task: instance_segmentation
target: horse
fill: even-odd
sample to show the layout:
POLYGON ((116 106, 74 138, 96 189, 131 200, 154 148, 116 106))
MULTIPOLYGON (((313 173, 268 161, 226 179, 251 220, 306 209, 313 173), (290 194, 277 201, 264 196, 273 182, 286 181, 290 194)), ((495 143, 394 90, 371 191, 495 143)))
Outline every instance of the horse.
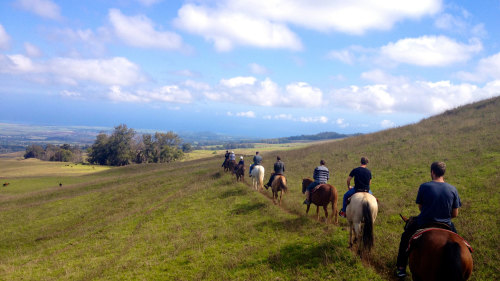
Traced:
POLYGON ((264 167, 261 165, 255 165, 252 170, 251 173, 253 186, 255 190, 263 190, 264 173, 265 171, 264 167))
POLYGON ((236 162, 235 160, 231 160, 227 159, 229 160, 225 161, 223 167, 224 165, 224 170, 225 172, 232 171, 233 171, 235 166, 236 166, 236 162))
POLYGON ((354 230, 354 243, 359 241, 358 252, 360 255, 364 252, 370 252, 374 244, 374 238, 373 225, 377 216, 378 210, 378 204, 375 197, 367 192, 357 192, 350 198, 350 202, 346 210, 346 217, 349 223, 350 228, 349 241, 349 248, 353 247, 353 240, 352 238, 354 230))
POLYGON ((236 181, 240 181, 240 179, 243 183, 244 181, 245 168, 244 165, 237 165, 233 171, 233 172, 236 176, 236 181))
POLYGON ((288 189, 286 183, 286 178, 282 175, 276 175, 271 185, 271 187, 273 195, 273 203, 276 204, 276 200, 278 199, 278 192, 279 194, 279 205, 281 205, 282 196, 284 191, 286 193, 288 189))
MULTIPOLYGON (((338 194, 336 188, 329 184, 321 184, 315 188, 314 192, 310 195, 311 201, 310 203, 314 203, 317 207, 316 216, 317 214, 317 220, 319 220, 319 207, 322 206, 324 210, 326 222, 328 222, 329 218, 327 208, 329 203, 333 204, 332 205, 332 214, 335 218, 334 223, 338 224, 337 202, 338 198, 338 194)), ((305 193, 306 189, 313 181, 311 178, 303 178, 302 183, 302 193, 305 193)), ((310 208, 310 204, 307 204, 306 215, 308 214, 310 208)))
MULTIPOLYGON (((465 240, 457 234, 446 229, 434 227, 418 230, 410 241, 409 265, 413 280, 428 280, 432 281, 443 280, 468 280, 471 274, 473 267, 472 250, 465 240)), ((408 219, 401 216, 406 223, 408 219)))
POLYGON ((6 182, 4 183, 3 184, 4 187, 9 185, 11 183, 6 182))

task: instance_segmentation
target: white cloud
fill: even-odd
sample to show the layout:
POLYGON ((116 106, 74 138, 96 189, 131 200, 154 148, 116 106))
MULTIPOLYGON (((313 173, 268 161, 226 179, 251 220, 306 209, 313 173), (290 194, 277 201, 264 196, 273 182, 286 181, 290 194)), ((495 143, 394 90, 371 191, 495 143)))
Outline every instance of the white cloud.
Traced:
POLYGON ((115 101, 122 102, 141 102, 146 103, 155 102, 178 103, 191 103, 193 99, 191 93, 187 90, 181 89, 175 85, 168 85, 152 91, 139 90, 134 93, 125 92, 118 86, 112 86, 108 94, 109 98, 115 101))
POLYGON ((9 46, 10 41, 10 37, 4 28, 3 25, 0 24, 0 49, 7 49, 9 46))
POLYGON ((269 78, 259 81, 254 77, 237 77, 228 79, 221 79, 219 88, 204 92, 203 94, 208 100, 240 103, 261 106, 296 107, 304 108, 305 107, 319 107, 324 105, 323 95, 321 90, 311 86, 304 82, 296 82, 286 85, 284 89, 281 88, 269 78))
POLYGON ((209 91, 211 88, 212 87, 208 84, 201 82, 199 82, 191 80, 186 80, 183 84, 183 85, 191 88, 197 90, 209 91))
POLYGON ((254 112, 252 111, 249 111, 245 112, 240 112, 236 113, 236 116, 243 117, 251 118, 255 118, 256 116, 254 112))
POLYGON ((29 57, 38 57, 42 55, 42 53, 39 48, 34 45, 27 42, 24 45, 26 53, 29 57))
POLYGON ((339 118, 334 122, 341 128, 345 128, 349 126, 349 123, 347 123, 346 124, 345 119, 341 118, 339 118))
POLYGON ((454 84, 449 81, 440 81, 436 82, 422 81, 399 83, 399 81, 408 79, 400 77, 395 77, 385 74, 389 78, 386 84, 376 84, 359 87, 353 86, 332 91, 330 96, 331 102, 334 106, 342 107, 346 106, 360 112, 379 113, 410 112, 427 115, 440 113, 446 110, 462 105, 488 98, 500 95, 500 80, 492 81, 481 88, 476 85, 466 83, 454 84))
POLYGON ((327 58, 332 59, 338 60, 344 63, 349 64, 353 64, 355 58, 353 53, 349 50, 347 49, 343 49, 345 50, 335 50, 331 51, 327 54, 327 58))
POLYGON ((388 119, 381 121, 380 126, 385 129, 388 128, 392 128, 396 126, 396 124, 390 120, 386 120, 388 119))
POLYGON ((328 118, 324 116, 320 116, 318 117, 301 117, 298 119, 300 122, 311 123, 326 123, 328 122, 328 118))
POLYGON ((62 18, 60 14, 60 10, 59 6, 50 0, 17 0, 16 4, 23 9, 34 13, 42 17, 55 20, 59 20, 62 18))
POLYGON ((178 16, 174 21, 177 27, 200 36, 213 43, 218 51, 230 51, 236 46, 249 46, 263 48, 282 48, 294 50, 302 50, 302 44, 299 38, 288 26, 294 26, 324 32, 334 31, 359 35, 371 30, 389 30, 395 23, 408 19, 418 19, 425 16, 434 15, 442 9, 442 0, 402 1, 373 1, 367 0, 345 1, 340 0, 322 1, 313 5, 309 1, 299 0, 225 0, 216 2, 210 1, 201 1, 197 4, 188 2, 179 9, 178 16))
POLYGON ((500 52, 496 54, 486 58, 481 59, 478 63, 474 72, 460 72, 456 75, 465 81, 483 82, 489 79, 493 79, 500 80, 500 52))
POLYGON ((459 62, 464 62, 470 59, 472 55, 482 50, 482 45, 480 41, 476 39, 471 39, 468 45, 457 42, 445 36, 424 36, 417 38, 410 38, 402 39, 394 43, 389 43, 388 45, 381 47, 381 55, 395 62, 411 64, 421 66, 444 66, 459 62))
POLYGON ((78 92, 70 91, 66 90, 62 90, 64 91, 61 91, 60 95, 66 97, 77 98, 81 97, 81 94, 78 92))
POLYGON ((250 65, 249 63, 250 70, 253 74, 260 75, 269 74, 269 70, 267 68, 256 63, 251 63, 250 65))
POLYGON ((363 72, 360 77, 371 82, 379 84, 391 84, 395 85, 399 84, 402 85, 407 84, 409 83, 409 79, 405 77, 401 76, 394 76, 390 75, 379 69, 375 69, 367 72, 363 72))
POLYGON ((107 59, 92 59, 56 58, 47 61, 35 62, 30 58, 26 56, 17 54, 19 55, 0 55, 0 72, 11 74, 31 75, 32 77, 37 75, 51 77, 52 80, 62 83, 75 85, 87 81, 94 82, 106 85, 120 85, 125 86, 145 82, 146 78, 141 72, 138 66, 124 58, 118 57, 107 59))
POLYGON ((177 33, 166 31, 159 31, 155 30, 154 23, 147 17, 143 15, 131 16, 129 17, 122 14, 120 10, 116 9, 110 9, 109 14, 109 20, 117 36, 126 43, 132 46, 144 48, 155 48, 168 50, 179 49, 183 46, 181 37, 177 33))
POLYGON ((234 88, 249 85, 254 85, 256 81, 256 78, 252 77, 233 77, 235 78, 227 79, 221 79, 220 84, 226 87, 234 88))
POLYGON ((262 48, 284 48, 294 50, 298 50, 302 49, 302 45, 298 37, 284 24, 272 22, 265 18, 252 16, 244 10, 213 9, 203 6, 198 6, 191 4, 185 4, 178 12, 178 17, 174 22, 177 27, 192 33, 202 36, 207 40, 214 43, 215 49, 219 51, 231 51, 236 45, 250 46, 262 48))

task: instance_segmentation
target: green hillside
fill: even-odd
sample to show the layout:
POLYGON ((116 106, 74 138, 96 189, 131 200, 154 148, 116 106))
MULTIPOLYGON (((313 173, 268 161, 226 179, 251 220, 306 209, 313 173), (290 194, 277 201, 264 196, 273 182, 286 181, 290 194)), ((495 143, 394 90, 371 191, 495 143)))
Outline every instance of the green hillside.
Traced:
MULTIPOLYGON (((441 160, 447 162, 446 180, 457 187, 463 204, 455 223, 460 234, 472 244, 475 267, 471 280, 496 280, 500 278, 499 220, 497 214, 500 210, 499 180, 500 156, 500 97, 459 108, 408 126, 298 149, 278 152, 264 152, 267 179, 276 155, 280 155, 285 162, 290 191, 285 197, 283 207, 272 205, 269 191, 261 193, 253 191, 247 184, 235 183, 233 177, 221 171, 221 158, 209 158, 170 164, 135 165, 88 174, 61 174, 18 176, 5 174, 0 164, 0 180, 11 184, 0 189, 0 223, 2 230, 0 237, 0 280, 311 280, 390 280, 395 263, 397 248, 403 225, 398 214, 410 215, 417 214, 418 209, 414 203, 418 187, 422 182, 430 180, 429 166, 432 161, 441 160), (361 156, 368 156, 374 178, 372 188, 379 201, 379 214, 375 223, 375 247, 369 261, 363 262, 347 248, 348 238, 347 222, 341 218, 338 227, 314 221, 314 209, 307 218, 300 187, 301 177, 311 176, 320 159, 325 159, 331 172, 331 183, 339 189, 340 196, 346 190, 345 181, 350 170, 358 165, 361 156)), ((25 161, 13 161, 10 165, 24 166, 25 161)))

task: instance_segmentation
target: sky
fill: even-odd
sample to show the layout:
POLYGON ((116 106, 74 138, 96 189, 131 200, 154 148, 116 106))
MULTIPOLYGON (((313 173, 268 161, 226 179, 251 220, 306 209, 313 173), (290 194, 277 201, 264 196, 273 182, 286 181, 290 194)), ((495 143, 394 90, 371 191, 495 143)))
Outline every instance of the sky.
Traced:
POLYGON ((332 131, 342 133, 368 133, 413 123, 462 105, 500 95, 500 0, 471 1, 409 0, 203 0, 195 1, 157 0, 65 0, 2 0, 0 7, 0 122, 45 125, 101 126, 111 127, 123 124, 135 129, 172 130, 178 132, 211 132, 237 136, 270 138, 332 131))

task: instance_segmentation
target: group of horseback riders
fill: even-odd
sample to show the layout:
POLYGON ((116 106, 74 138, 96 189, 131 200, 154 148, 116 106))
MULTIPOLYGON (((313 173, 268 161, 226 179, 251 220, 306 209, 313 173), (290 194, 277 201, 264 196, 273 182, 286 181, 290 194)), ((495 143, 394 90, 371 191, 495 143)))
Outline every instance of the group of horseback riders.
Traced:
MULTIPOLYGON (((451 220, 458 215, 458 208, 462 205, 456 188, 444 181, 444 176, 446 169, 446 164, 443 162, 435 162, 431 164, 430 171, 432 181, 423 183, 419 188, 416 200, 420 211, 419 215, 413 218, 408 222, 402 235, 399 247, 395 275, 400 278, 405 278, 408 258, 407 246, 412 235, 419 229, 425 228, 438 223, 443 225, 455 233, 457 232, 451 220)), ((357 192, 368 192, 372 194, 370 188, 372 177, 371 171, 367 167, 369 161, 366 157, 362 157, 360 161, 360 166, 353 169, 350 173, 347 179, 347 191, 344 195, 342 208, 338 214, 345 218, 349 198, 357 192), (354 179, 354 186, 351 186, 351 179, 354 179)), ((304 204, 311 204, 311 195, 314 191, 315 187, 326 183, 329 179, 329 171, 324 160, 320 160, 320 165, 315 168, 313 174, 314 181, 306 188, 304 204)), ((269 188, 277 175, 283 175, 285 171, 285 165, 278 155, 274 167, 274 171, 265 187, 269 188)), ((253 159, 253 163, 250 167, 250 176, 254 166, 262 164, 262 158, 257 151, 253 159)), ((244 165, 243 156, 241 156, 239 165, 244 165)), ((229 159, 234 158, 232 150, 228 157, 229 159)))

